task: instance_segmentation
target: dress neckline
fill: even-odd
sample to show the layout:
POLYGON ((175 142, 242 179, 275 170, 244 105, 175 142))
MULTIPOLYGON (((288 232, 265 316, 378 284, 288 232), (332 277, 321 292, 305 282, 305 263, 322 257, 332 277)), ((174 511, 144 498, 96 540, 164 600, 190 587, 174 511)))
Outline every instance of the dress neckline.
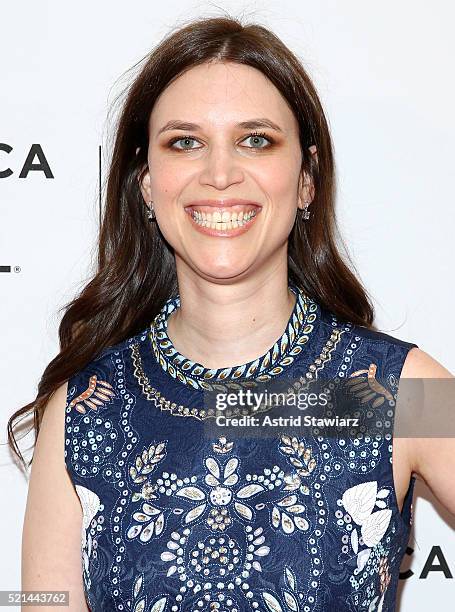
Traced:
POLYGON ((289 283, 289 288, 296 296, 296 301, 283 333, 263 355, 249 362, 226 368, 220 368, 212 369, 190 359, 182 354, 176 349, 168 335, 167 330, 168 318, 173 311, 180 307, 180 295, 169 298, 149 326, 148 334, 156 360, 166 372, 176 379, 194 388, 205 390, 212 389, 212 384, 241 380, 253 380, 257 382, 265 382, 283 373, 294 361, 310 338, 311 334, 320 315, 320 306, 299 287, 293 283, 289 283))

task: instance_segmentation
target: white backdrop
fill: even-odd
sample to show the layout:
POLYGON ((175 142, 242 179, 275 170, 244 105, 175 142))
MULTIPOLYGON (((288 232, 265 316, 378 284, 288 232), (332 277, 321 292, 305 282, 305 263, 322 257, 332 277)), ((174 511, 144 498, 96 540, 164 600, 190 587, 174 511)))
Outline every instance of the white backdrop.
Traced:
MULTIPOLYGON (((332 129, 338 172, 338 214, 344 237, 362 279, 375 300, 378 325, 384 332, 415 343, 455 373, 454 292, 453 282, 455 211, 453 180, 455 125, 453 118, 455 41, 452 30, 455 10, 452 1, 386 0, 380 2, 308 0, 209 3, 169 0, 164 4, 143 0, 126 3, 118 1, 40 2, 2 4, 0 55, 2 59, 0 155, 0 266, 11 266, 11 271, 0 272, 1 388, 1 442, 6 442, 6 418, 17 408, 33 400, 41 373, 58 351, 58 310, 86 280, 98 225, 98 147, 107 140, 107 108, 126 80, 118 78, 181 20, 222 13, 217 6, 270 27, 300 56, 316 83, 332 129), (41 147, 53 176, 33 170, 21 178, 21 170, 33 144, 41 147)), ((414 549, 401 568, 414 573, 401 581, 401 612, 453 611, 455 564, 454 520, 438 507, 423 484, 416 489, 414 530, 409 545, 414 549), (434 561, 426 577, 420 576, 429 557, 434 561)), ((13 464, 6 446, 0 447, 2 506, 1 533, 0 590, 20 589, 20 547, 27 483, 13 464)))

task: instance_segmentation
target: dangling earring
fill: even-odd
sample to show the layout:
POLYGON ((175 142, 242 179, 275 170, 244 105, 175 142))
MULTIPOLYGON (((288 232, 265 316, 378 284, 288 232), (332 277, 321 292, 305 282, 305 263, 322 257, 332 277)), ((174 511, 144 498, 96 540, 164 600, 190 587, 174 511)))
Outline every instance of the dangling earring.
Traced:
POLYGON ((153 206, 153 201, 151 200, 150 199, 147 216, 149 222, 152 222, 156 220, 156 217, 153 206))
POLYGON ((310 212, 308 209, 310 202, 304 202, 305 205, 303 209, 300 209, 302 213, 302 217, 305 221, 306 220, 310 218, 310 212))

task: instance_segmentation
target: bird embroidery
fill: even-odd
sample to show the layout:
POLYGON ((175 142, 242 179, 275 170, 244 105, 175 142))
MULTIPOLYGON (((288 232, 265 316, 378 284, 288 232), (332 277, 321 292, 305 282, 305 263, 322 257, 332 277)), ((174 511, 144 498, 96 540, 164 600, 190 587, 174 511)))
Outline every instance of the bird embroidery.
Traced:
POLYGON ((102 380, 98 380, 96 375, 92 375, 89 380, 89 384, 88 388, 70 402, 69 408, 75 407, 76 410, 82 414, 86 414, 86 408, 96 410, 106 402, 110 401, 111 398, 115 396, 115 393, 112 386, 106 381, 102 380))
POLYGON ((353 372, 346 384, 349 385, 351 391, 359 398, 361 403, 365 403, 371 399, 375 398, 371 406, 375 408, 381 406, 384 402, 386 397, 388 401, 393 400, 392 394, 382 385, 375 379, 377 368, 377 364, 371 363, 368 369, 363 369, 353 372))

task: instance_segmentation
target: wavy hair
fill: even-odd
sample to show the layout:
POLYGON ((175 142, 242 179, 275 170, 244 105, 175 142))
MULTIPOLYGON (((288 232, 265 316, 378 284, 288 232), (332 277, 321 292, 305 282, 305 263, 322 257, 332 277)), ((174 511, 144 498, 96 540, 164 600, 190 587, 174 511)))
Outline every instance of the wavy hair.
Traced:
POLYGON ((139 181, 147 167, 148 135, 148 120, 157 98, 174 79, 194 66, 210 61, 233 62, 250 66, 260 71, 275 85, 289 105, 298 122, 302 157, 301 173, 310 176, 314 186, 313 213, 308 221, 298 214, 288 241, 288 278, 340 319, 373 329, 374 309, 370 298, 359 280, 339 232, 335 212, 335 169, 332 143, 328 123, 314 85, 300 61, 273 32, 259 24, 242 24, 238 18, 223 16, 193 20, 172 31, 132 68, 139 66, 138 74, 125 90, 115 130, 104 190, 104 207, 97 244, 96 270, 78 295, 63 307, 64 313, 58 329, 60 352, 47 366, 40 379, 35 400, 14 412, 7 424, 9 446, 26 468, 26 463, 17 443, 15 428, 22 419, 32 414, 36 440, 46 405, 57 388, 91 361, 104 349, 138 333, 150 323, 168 298, 177 294, 178 289, 173 251, 160 232, 156 223, 148 223, 139 181), (308 149, 312 144, 317 147, 317 161, 308 149))

